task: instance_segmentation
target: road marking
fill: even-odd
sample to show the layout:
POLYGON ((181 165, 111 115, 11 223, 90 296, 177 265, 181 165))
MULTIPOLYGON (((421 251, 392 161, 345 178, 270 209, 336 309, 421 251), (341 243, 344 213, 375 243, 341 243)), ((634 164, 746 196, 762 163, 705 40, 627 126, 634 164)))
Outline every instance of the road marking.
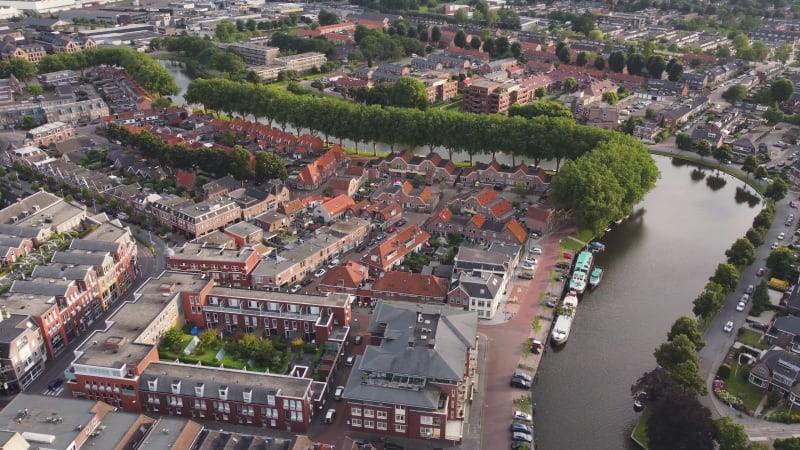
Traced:
POLYGON ((49 396, 59 396, 60 394, 64 389, 64 387, 59 387, 58 389, 54 391, 49 389, 45 389, 42 393, 42 395, 49 396))

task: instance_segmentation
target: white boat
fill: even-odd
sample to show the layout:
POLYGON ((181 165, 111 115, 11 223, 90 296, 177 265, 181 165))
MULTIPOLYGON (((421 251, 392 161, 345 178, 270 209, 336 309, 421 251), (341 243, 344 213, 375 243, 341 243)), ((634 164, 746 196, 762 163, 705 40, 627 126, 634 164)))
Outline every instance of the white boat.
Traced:
POLYGON ((551 340, 554 345, 562 345, 567 342, 572 324, 573 318, 567 315, 560 315, 556 320, 553 330, 551 334, 551 340))

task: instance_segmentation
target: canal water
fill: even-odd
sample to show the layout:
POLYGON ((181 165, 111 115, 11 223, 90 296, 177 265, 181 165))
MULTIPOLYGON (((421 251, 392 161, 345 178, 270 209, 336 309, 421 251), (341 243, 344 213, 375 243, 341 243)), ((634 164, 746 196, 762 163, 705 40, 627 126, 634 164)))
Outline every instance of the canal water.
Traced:
POLYGON ((537 404, 536 433, 540 449, 637 449, 629 437, 638 418, 632 407, 631 385, 639 376, 655 367, 654 349, 666 340, 666 333, 674 321, 682 315, 692 316, 692 301, 700 292, 717 265, 725 259, 724 251, 749 228, 760 206, 753 207, 735 202, 735 188, 743 183, 728 176, 726 186, 716 191, 708 187, 705 180, 694 181, 691 175, 694 168, 688 165, 675 166, 670 158, 655 157, 662 176, 630 219, 615 227, 602 239, 607 249, 597 257, 597 265, 604 267, 604 278, 596 290, 584 295, 568 343, 561 349, 548 351, 540 367, 538 384, 534 387, 534 400, 537 404))
MULTIPOLYGON (((748 229, 760 206, 753 207, 735 202, 735 189, 742 182, 726 176, 727 184, 720 189, 713 190, 706 185, 706 180, 692 177, 693 165, 675 165, 670 158, 655 157, 662 176, 630 219, 615 227, 602 240, 606 245, 606 251, 598 255, 597 264, 605 269, 603 282, 596 290, 584 296, 568 342, 562 349, 548 351, 540 367, 538 383, 534 390, 534 400, 537 404, 536 435, 540 450, 576 449, 637 449, 629 437, 638 417, 633 411, 630 385, 643 373, 655 367, 654 348, 665 341, 669 326, 681 315, 692 315, 692 301, 700 292, 719 262, 725 260, 724 251, 748 229)), ((191 80, 179 65, 160 61, 175 78, 182 95, 191 80)), ((511 164, 510 156, 497 154, 498 162, 511 164)), ((468 154, 453 154, 454 161, 468 160, 468 154)), ((478 155, 473 160, 489 162, 491 155, 478 155)), ((183 104, 183 96, 172 96, 174 103, 183 104)), ((377 151, 388 152, 388 146, 380 144, 377 151)), ((542 164, 548 168, 554 168, 554 162, 542 164)), ((426 148, 417 150, 421 154, 428 153, 426 148)), ((447 155, 446 151, 439 149, 441 156, 447 155)))

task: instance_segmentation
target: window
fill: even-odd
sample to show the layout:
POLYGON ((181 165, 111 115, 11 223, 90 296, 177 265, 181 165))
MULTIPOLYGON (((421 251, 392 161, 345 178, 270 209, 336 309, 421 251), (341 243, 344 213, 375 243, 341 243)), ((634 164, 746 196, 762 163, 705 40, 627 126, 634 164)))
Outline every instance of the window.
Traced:
POLYGON ((352 407, 351 410, 351 416, 361 416, 361 408, 356 407, 352 407))
POLYGON ((401 406, 395 408, 395 422, 404 423, 405 421, 405 407, 401 406))
POLYGON ((420 424, 425 425, 432 425, 433 423, 433 417, 429 416, 420 416, 420 424))
POLYGON ((395 424, 395 432, 401 433, 405 433, 406 431, 406 425, 399 424, 395 424))
POLYGON ((432 434, 432 428, 428 427, 421 427, 420 430, 420 436, 423 437, 430 437, 432 434))
POLYGON ((388 414, 387 411, 381 410, 377 410, 376 412, 378 420, 379 419, 384 419, 384 420, 388 418, 388 414))
POLYGON ((372 420, 364 420, 364 427, 367 428, 374 428, 374 421, 372 420))
POLYGON ((380 430, 386 431, 388 427, 387 426, 387 422, 378 421, 377 424, 377 429, 380 430))
POLYGON ((351 420, 351 422, 353 427, 362 427, 362 423, 361 419, 355 419, 355 418, 351 420))
POLYGON ((270 406, 275 406, 276 404, 276 399, 274 394, 268 394, 267 397, 267 404, 270 406))
POLYGON ((364 417, 374 418, 375 416, 375 411, 372 409, 364 409, 363 413, 364 417))

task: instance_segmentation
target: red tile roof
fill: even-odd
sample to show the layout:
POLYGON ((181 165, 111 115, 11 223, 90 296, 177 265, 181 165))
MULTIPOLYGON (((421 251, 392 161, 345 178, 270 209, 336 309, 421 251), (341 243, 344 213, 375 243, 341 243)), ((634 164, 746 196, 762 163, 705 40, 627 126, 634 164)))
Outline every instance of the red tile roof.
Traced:
POLYGON ((481 206, 485 207, 491 202, 497 199, 497 192, 492 189, 488 189, 483 192, 479 194, 475 197, 477 201, 481 206))
POLYGON ((516 221, 516 220, 512 218, 506 224, 506 228, 517 240, 520 244, 524 243, 527 238, 527 233, 520 223, 516 221))
POLYGON ((328 213, 331 216, 335 216, 354 206, 355 204, 352 198, 343 194, 336 197, 325 202, 321 205, 328 213))
POLYGON ((411 252, 418 246, 429 239, 430 235, 416 226, 409 226, 401 230, 373 249, 362 257, 362 262, 368 265, 384 270, 411 252))
POLYGON ((331 268, 320 281, 320 285, 324 285, 338 287, 353 288, 357 288, 366 276, 367 270, 365 266, 353 261, 346 261, 344 264, 331 268))
POLYGON ((186 171, 179 169, 175 177, 176 181, 176 186, 180 187, 182 186, 188 189, 194 189, 195 185, 196 177, 195 173, 190 171, 186 171))
POLYGON ((470 221, 470 223, 474 225, 476 228, 481 229, 483 226, 485 222, 485 216, 482 214, 476 214, 470 221))
POLYGON ((389 271, 372 283, 372 291, 378 291, 417 296, 431 297, 435 300, 442 300, 446 297, 448 290, 448 284, 447 280, 431 275, 426 275, 415 273, 396 271, 389 271))
POLYGON ((494 205, 493 205, 490 210, 494 218, 499 218, 512 211, 513 207, 509 201, 503 199, 494 205))

